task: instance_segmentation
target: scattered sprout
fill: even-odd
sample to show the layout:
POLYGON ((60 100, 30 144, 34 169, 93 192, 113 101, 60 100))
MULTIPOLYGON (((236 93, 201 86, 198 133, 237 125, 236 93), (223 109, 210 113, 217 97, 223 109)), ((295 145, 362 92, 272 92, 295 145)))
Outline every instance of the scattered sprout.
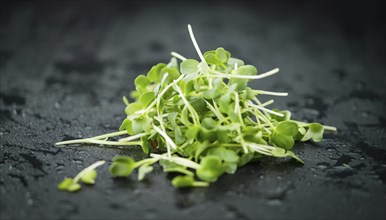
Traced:
MULTIPOLYGON (((163 171, 178 174, 172 181, 172 185, 176 187, 204 187, 215 181, 226 173, 233 174, 242 166, 266 156, 275 157, 289 157, 303 163, 301 159, 291 151, 296 141, 313 141, 318 142, 322 140, 324 131, 336 131, 336 127, 326 126, 316 123, 306 123, 292 119, 290 111, 266 108, 275 100, 261 101, 261 96, 287 96, 287 93, 258 90, 248 87, 249 81, 264 78, 277 73, 279 69, 274 69, 265 73, 258 73, 257 68, 238 58, 232 57, 231 53, 222 47, 202 53, 195 39, 190 25, 188 25, 189 33, 200 60, 188 59, 173 51, 170 63, 160 63, 153 66, 147 74, 137 76, 134 82, 136 90, 129 93, 134 101, 130 102, 124 95, 123 100, 127 117, 123 120, 118 132, 106 134, 84 139, 58 142, 56 146, 71 144, 92 144, 120 146, 141 146, 144 153, 151 157, 136 162, 130 156, 118 156, 114 158, 109 170, 112 176, 120 178, 129 176, 138 167, 138 180, 143 180, 153 169, 153 164, 157 162, 163 167, 163 171), (115 141, 108 140, 109 138, 124 135, 130 135, 115 141), (181 60, 179 65, 177 59, 181 60)), ((75 191, 80 189, 79 180, 88 184, 94 184, 96 176, 95 166, 90 166, 73 179, 67 178, 57 186, 62 190, 75 191)), ((105 162, 97 162, 98 166, 105 162)))
POLYGON ((81 189, 81 185, 77 182, 81 181, 86 184, 94 184, 97 176, 96 168, 104 164, 106 162, 104 161, 98 161, 93 164, 79 172, 77 176, 72 179, 73 178, 65 178, 62 182, 58 184, 58 189, 65 191, 72 192, 73 192, 77 191, 81 189))

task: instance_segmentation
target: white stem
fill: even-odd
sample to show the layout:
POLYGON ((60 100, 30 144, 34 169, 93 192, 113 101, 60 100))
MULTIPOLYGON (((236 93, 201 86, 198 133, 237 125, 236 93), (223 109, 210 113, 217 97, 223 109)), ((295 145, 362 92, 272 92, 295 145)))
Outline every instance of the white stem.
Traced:
POLYGON ((98 161, 88 167, 84 169, 80 172, 78 174, 73 180, 76 184, 84 174, 85 173, 91 170, 93 170, 102 165, 106 163, 105 162, 103 159, 102 161, 98 161))
POLYGON ((182 75, 177 79, 175 80, 164 88, 159 94, 155 100, 144 110, 146 112, 150 110, 150 109, 154 107, 158 101, 158 100, 162 98, 162 97, 167 91, 167 90, 175 84, 183 79, 184 75, 182 75))
POLYGON ((275 92, 260 90, 255 90, 260 94, 268 95, 277 96, 288 96, 288 93, 286 92, 275 92))
POLYGON ((187 100, 183 93, 182 92, 182 91, 178 85, 173 86, 173 88, 179 93, 180 97, 183 101, 185 105, 188 109, 192 116, 194 123, 194 124, 199 125, 200 123, 199 121, 199 117, 196 111, 195 110, 187 100))
POLYGON ((201 61, 206 64, 206 62, 198 45, 192 30, 192 28, 190 24, 188 24, 188 30, 193 44, 197 52, 199 57, 200 57, 201 61))
POLYGON ((125 142, 135 140, 147 135, 149 134, 147 133, 139 133, 141 134, 137 134, 129 137, 119 139, 118 142, 125 142))
POLYGON ((200 164, 197 163, 188 159, 187 159, 180 157, 171 157, 171 158, 164 156, 166 155, 161 155, 152 153, 149 155, 154 158, 164 159, 177 164, 194 169, 198 169, 200 168, 200 164))
POLYGON ((187 59, 183 56, 173 51, 172 53, 171 51, 171 55, 183 61, 187 59))
MULTIPOLYGON (((262 115, 264 114, 259 114, 258 117, 260 119, 263 121, 264 121, 271 127, 273 127, 272 123, 264 116, 262 115)), ((268 130, 265 130, 269 132, 267 133, 272 133, 268 130)))
POLYGON ((99 144, 102 145, 119 146, 126 146, 139 145, 142 143, 138 141, 132 142, 125 142, 109 141, 100 140, 88 139, 90 140, 86 140, 88 141, 83 143, 99 144))
MULTIPOLYGON (((221 122, 224 118, 222 114, 218 111, 216 110, 214 106, 212 106, 209 102, 205 100, 206 103, 209 108, 216 116, 216 117, 220 119, 221 122)), ((213 103, 215 103, 214 101, 213 103)))
POLYGON ((269 105, 275 102, 274 101, 273 99, 270 100, 264 103, 260 104, 260 106, 264 107, 269 105))
POLYGON ((214 70, 210 70, 210 72, 214 73, 216 75, 209 75, 207 76, 211 77, 230 78, 228 79, 232 78, 247 79, 261 79, 272 75, 278 72, 279 72, 279 68, 276 68, 272 70, 262 74, 250 76, 251 75, 245 75, 229 74, 225 74, 214 70))
POLYGON ((122 135, 127 134, 127 131, 117 131, 119 132, 115 132, 106 134, 93 137, 90 138, 80 139, 73 140, 63 141, 55 143, 55 146, 63 145, 76 144, 83 143, 87 143, 89 140, 94 139, 96 140, 105 139, 109 137, 119 136, 122 135))
POLYGON ((281 117, 285 116, 281 113, 276 112, 269 109, 265 108, 260 105, 256 105, 254 104, 250 101, 248 101, 248 105, 252 107, 254 107, 261 110, 265 111, 278 116, 281 117))
POLYGON ((153 125, 153 127, 157 133, 158 133, 163 137, 164 137, 165 140, 168 144, 169 142, 170 147, 174 148, 172 149, 177 149, 177 146, 176 145, 168 135, 159 128, 157 126, 153 125))

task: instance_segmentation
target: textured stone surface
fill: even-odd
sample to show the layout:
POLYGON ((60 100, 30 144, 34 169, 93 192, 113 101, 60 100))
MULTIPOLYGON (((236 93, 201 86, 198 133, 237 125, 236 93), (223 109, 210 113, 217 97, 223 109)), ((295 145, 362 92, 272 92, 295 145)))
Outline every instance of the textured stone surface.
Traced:
POLYGON ((72 1, 68 3, 50 3, 46 2, 2 4, 0 36, 0 120, 0 219, 125 219, 129 218, 232 219, 385 219, 386 123, 385 26, 382 15, 384 7, 381 3, 346 2, 339 4, 332 2, 311 3, 299 2, 282 2, 253 4, 249 2, 176 3, 152 4, 92 2, 78 3, 72 1), (111 179, 106 166, 99 169, 96 186, 84 187, 80 192, 73 194, 58 191, 55 185, 66 176, 73 176, 84 167, 100 159, 110 161, 113 156, 126 154, 138 159, 146 157, 139 149, 132 147, 122 149, 87 146, 55 148, 52 143, 66 139, 92 136, 116 130, 124 116, 121 98, 133 89, 133 80, 139 73, 144 73, 154 64, 168 61, 170 51, 174 50, 188 57, 196 57, 186 29, 186 23, 191 23, 202 51, 222 46, 231 51, 233 55, 257 66, 261 73, 279 66, 282 72, 271 78, 253 82, 252 87, 276 91, 289 91, 290 97, 276 99, 275 107, 290 109, 296 119, 311 121, 315 120, 338 127, 338 134, 326 134, 324 142, 297 144, 293 150, 305 160, 303 167, 293 161, 269 159, 241 168, 235 175, 226 175, 206 189, 175 190, 170 183, 171 177, 163 173, 158 165, 144 182, 137 182, 136 173, 126 180, 111 179))

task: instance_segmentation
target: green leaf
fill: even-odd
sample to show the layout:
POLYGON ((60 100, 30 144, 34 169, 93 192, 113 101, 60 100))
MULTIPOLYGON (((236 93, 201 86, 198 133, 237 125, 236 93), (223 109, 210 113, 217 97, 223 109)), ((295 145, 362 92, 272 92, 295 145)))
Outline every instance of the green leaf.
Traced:
POLYGON ((155 99, 155 93, 153 92, 145 92, 139 97, 139 101, 143 107, 148 107, 155 99))
POLYGON ((284 135, 275 131, 270 135, 270 141, 274 146, 289 150, 290 149, 294 146, 294 140, 292 137, 284 135))
POLYGON ((230 95, 228 94, 226 94, 221 96, 218 102, 219 108, 222 113, 228 113, 232 111, 232 105, 230 103, 230 95))
POLYGON ((141 166, 140 166, 138 170, 138 180, 141 181, 145 178, 146 174, 151 173, 149 172, 153 171, 153 167, 148 165, 149 164, 145 164, 141 166))
POLYGON ((81 189, 81 185, 77 183, 73 183, 71 184, 67 187, 67 191, 72 192, 73 192, 77 191, 81 189))
POLYGON ((180 74, 178 70, 179 69, 172 68, 165 66, 167 67, 162 68, 160 72, 160 73, 162 76, 166 73, 168 73, 168 77, 166 78, 166 82, 170 82, 176 79, 180 76, 180 74))
POLYGON ((128 116, 129 116, 135 113, 135 112, 140 110, 143 109, 143 105, 139 103, 130 103, 130 104, 126 106, 125 111, 128 116))
POLYGON ((294 137, 293 137, 295 141, 298 141, 302 139, 306 133, 306 129, 304 127, 300 127, 299 125, 298 132, 294 137))
POLYGON ((132 127, 132 121, 126 118, 122 123, 119 129, 120 131, 125 130, 126 130, 129 135, 133 135, 134 133, 132 127))
POLYGON ((169 116, 167 116, 169 121, 173 127, 177 127, 178 126, 176 122, 176 117, 177 119, 178 112, 172 112, 167 115, 169 116))
POLYGON ((242 66, 238 68, 235 72, 235 74, 240 75, 248 75, 252 76, 257 74, 257 68, 252 65, 244 65, 246 66, 242 66))
POLYGON ((224 166, 226 167, 225 172, 229 174, 234 174, 237 170, 237 162, 224 162, 224 166))
POLYGON ((219 176, 220 176, 225 172, 226 168, 222 163, 220 158, 216 156, 210 155, 212 156, 207 156, 202 159, 200 163, 200 168, 196 170, 196 173, 199 178, 204 181, 211 182, 215 182, 219 176))
MULTIPOLYGON (((234 74, 239 75, 255 75, 257 74, 257 70, 254 66, 250 65, 240 66, 235 72, 234 70, 234 74)), ((237 85, 236 89, 237 91, 241 91, 245 89, 249 80, 247 79, 233 78, 229 80, 229 84, 235 84, 237 85)))
POLYGON ((216 132, 218 140, 221 143, 228 143, 229 139, 228 133, 226 129, 221 128, 223 127, 218 127, 220 128, 216 129, 216 132))
POLYGON ((216 140, 217 138, 216 130, 214 129, 207 129, 203 127, 201 127, 198 134, 197 139, 201 142, 207 141, 212 142, 216 140))
POLYGON ((192 59, 185 59, 180 65, 180 72, 185 75, 192 74, 198 72, 199 70, 197 66, 200 63, 196 60, 192 59))
POLYGON ((275 129, 276 132, 286 136, 288 136, 292 137, 296 135, 298 131, 298 127, 297 123, 289 121, 284 121, 280 123, 279 124, 275 129))
POLYGON ((96 170, 89 170, 83 174, 81 178, 81 181, 87 184, 94 184, 95 182, 96 176, 97 178, 97 174, 96 170))
POLYGON ((215 128, 217 125, 217 120, 216 122, 213 118, 209 117, 207 117, 203 119, 201 123, 203 127, 207 128, 208 129, 215 128))
POLYGON ((191 176, 188 175, 184 176, 178 176, 174 177, 172 181, 172 185, 178 188, 185 187, 189 187, 193 186, 194 180, 195 179, 191 176))
POLYGON ((195 152, 195 156, 194 157, 196 158, 196 162, 201 155, 206 150, 210 147, 209 142, 210 141, 206 141, 202 143, 201 142, 197 142, 196 141, 197 145, 195 152))
POLYGON ((132 124, 133 132, 136 134, 138 134, 144 131, 147 132, 152 128, 152 119, 147 117, 142 117, 140 118, 134 119, 132 124))
POLYGON ((239 159, 238 163, 238 167, 241 167, 245 165, 253 159, 254 155, 254 153, 245 153, 244 155, 243 153, 239 159))
POLYGON ((61 190, 70 192, 74 192, 79 190, 81 189, 81 185, 75 182, 74 182, 72 178, 65 178, 62 182, 58 184, 58 189, 61 190))
POLYGON ((73 184, 73 179, 71 178, 65 178, 63 181, 58 184, 58 189, 61 190, 67 190, 70 185, 73 184))
POLYGON ((143 75, 138 75, 140 76, 137 76, 134 82, 134 83, 137 89, 138 88, 143 89, 147 87, 150 83, 150 81, 147 77, 143 75))
POLYGON ((302 139, 300 140, 303 141, 307 141, 311 139, 316 142, 320 142, 323 138, 324 128, 321 124, 317 123, 312 123, 308 125, 308 129, 306 133, 302 139))
POLYGON ((205 99, 210 99, 208 100, 216 98, 221 95, 221 92, 218 91, 218 89, 215 88, 205 91, 203 95, 205 99))
POLYGON ((163 63, 160 63, 156 65, 151 68, 151 69, 147 74, 147 78, 152 82, 160 82, 162 78, 162 75, 160 73, 161 69, 165 67, 167 65, 163 63))
POLYGON ((185 109, 184 107, 180 114, 180 120, 184 125, 188 127, 188 128, 192 126, 192 124, 189 120, 189 111, 187 107, 185 105, 185 109))
POLYGON ((232 58, 229 58, 228 62, 227 62, 229 66, 233 68, 235 64, 236 62, 238 67, 244 66, 244 61, 240 59, 234 58, 230 57, 232 58))
POLYGON ((194 139, 196 138, 198 133, 200 129, 200 126, 196 125, 195 125, 188 127, 187 132, 186 130, 185 136, 190 139, 194 139))
POLYGON ((205 55, 204 53, 204 55, 205 61, 209 64, 215 65, 219 65, 220 63, 221 62, 216 59, 218 58, 216 58, 214 53, 209 53, 205 55))
POLYGON ((208 155, 213 155, 218 157, 222 160, 228 162, 238 162, 239 158, 239 157, 235 151, 228 149, 227 149, 223 147, 216 147, 211 149, 210 149, 207 154, 208 155))
POLYGON ((193 98, 189 100, 189 102, 193 108, 194 108, 197 113, 202 113, 207 111, 208 110, 207 105, 204 99, 199 97, 195 98, 193 98))
POLYGON ((125 156, 118 156, 113 158, 113 162, 109 169, 110 172, 112 176, 119 177, 126 177, 130 175, 135 168, 135 162, 131 157, 125 156))
POLYGON ((223 63, 227 62, 228 58, 230 57, 230 53, 225 50, 224 48, 220 47, 216 49, 215 54, 216 58, 221 62, 223 63))
POLYGON ((141 145, 142 149, 145 154, 149 154, 150 148, 149 139, 148 141, 147 137, 141 137, 141 145))

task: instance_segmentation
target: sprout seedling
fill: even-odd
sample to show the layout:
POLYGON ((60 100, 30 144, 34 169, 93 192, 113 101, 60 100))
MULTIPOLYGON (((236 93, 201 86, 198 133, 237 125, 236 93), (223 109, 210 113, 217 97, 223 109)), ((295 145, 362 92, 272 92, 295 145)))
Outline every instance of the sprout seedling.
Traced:
MULTIPOLYGON (((278 68, 260 74, 256 67, 238 58, 232 57, 231 53, 222 47, 202 53, 197 43, 190 25, 188 25, 189 34, 200 60, 187 58, 175 52, 171 53, 172 57, 168 63, 160 63, 153 66, 146 75, 138 75, 134 81, 136 90, 130 93, 133 100, 123 97, 126 116, 117 132, 110 133, 83 139, 58 142, 56 146, 71 144, 94 144, 110 146, 140 146, 148 158, 136 162, 130 156, 118 156, 114 158, 110 167, 110 174, 115 177, 127 177, 138 167, 138 179, 143 180, 153 169, 153 163, 160 162, 164 172, 178 173, 172 181, 172 185, 176 187, 204 187, 214 182, 223 175, 236 173, 238 168, 252 161, 259 160, 263 157, 288 157, 304 163, 292 150, 296 141, 311 141, 318 142, 322 140, 324 131, 336 131, 335 127, 322 125, 318 123, 308 123, 295 120, 291 118, 291 114, 288 110, 269 109, 268 106, 274 103, 273 99, 263 102, 260 97, 267 96, 288 96, 287 92, 277 92, 254 89, 249 87, 248 83, 252 80, 259 80, 273 75, 279 72, 278 68), (116 141, 109 140, 110 138, 125 135, 129 135, 116 141)), ((96 173, 94 169, 88 168, 73 179, 67 178, 58 187, 63 190, 75 191, 80 189, 79 180, 90 184, 94 183, 96 173)))
POLYGON ((79 172, 78 175, 73 178, 65 178, 62 182, 58 184, 58 189, 65 191, 72 192, 73 192, 77 191, 81 189, 81 185, 77 182, 81 181, 86 184, 90 184, 91 185, 95 183, 95 180, 97 176, 96 168, 106 163, 104 162, 106 161, 98 161, 93 164, 79 172))

